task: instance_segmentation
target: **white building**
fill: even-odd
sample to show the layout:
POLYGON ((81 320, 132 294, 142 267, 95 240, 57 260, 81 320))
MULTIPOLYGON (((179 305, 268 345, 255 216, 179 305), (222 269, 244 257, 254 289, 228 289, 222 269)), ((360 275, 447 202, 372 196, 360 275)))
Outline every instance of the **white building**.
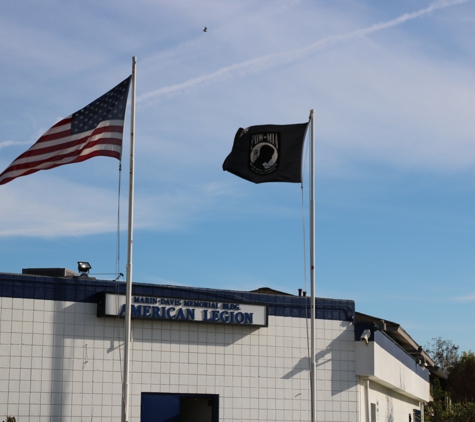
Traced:
MULTIPOLYGON (((134 283, 131 366, 131 421, 173 422, 310 421, 309 338, 309 297, 290 295, 266 289, 248 292, 134 283)), ((123 310, 125 283, 76 276, 64 269, 23 271, 37 275, 0 273, 0 414, 15 416, 17 421, 116 421, 121 419, 124 331, 123 310)), ((316 334, 317 420, 321 422, 415 421, 423 403, 429 401, 429 373, 434 363, 397 324, 382 322, 356 311, 352 300, 317 299, 316 334)))

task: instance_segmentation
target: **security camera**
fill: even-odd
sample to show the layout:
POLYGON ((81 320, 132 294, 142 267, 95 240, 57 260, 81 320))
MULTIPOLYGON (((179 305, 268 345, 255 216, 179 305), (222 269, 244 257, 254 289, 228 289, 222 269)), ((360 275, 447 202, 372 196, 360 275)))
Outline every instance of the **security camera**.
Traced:
POLYGON ((360 337, 360 341, 365 341, 367 345, 368 344, 370 336, 371 336, 371 330, 369 329, 365 329, 360 337))

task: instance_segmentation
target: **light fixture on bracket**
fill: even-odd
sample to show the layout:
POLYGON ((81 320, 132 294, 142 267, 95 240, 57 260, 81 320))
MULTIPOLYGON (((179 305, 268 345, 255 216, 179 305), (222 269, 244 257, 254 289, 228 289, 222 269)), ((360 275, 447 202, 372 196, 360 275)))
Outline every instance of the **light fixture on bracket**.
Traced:
POLYGON ((91 266, 88 262, 80 261, 78 261, 78 272, 79 272, 81 276, 88 276, 89 271, 92 267, 91 266))
POLYGON ((372 333, 371 329, 365 329, 361 335, 360 337, 360 341, 362 341, 368 344, 372 333))

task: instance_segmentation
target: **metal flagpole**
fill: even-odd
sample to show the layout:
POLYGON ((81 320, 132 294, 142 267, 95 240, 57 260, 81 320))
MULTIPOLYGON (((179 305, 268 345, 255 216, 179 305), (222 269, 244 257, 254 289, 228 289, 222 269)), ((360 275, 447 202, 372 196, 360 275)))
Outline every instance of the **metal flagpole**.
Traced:
POLYGON ((311 290, 311 366, 310 370, 311 378, 311 421, 316 422, 316 364, 315 359, 316 355, 315 340, 316 299, 315 296, 315 197, 315 168, 314 163, 315 159, 314 144, 314 111, 313 108, 310 112, 311 138, 310 145, 310 230, 310 256, 311 290))
POLYGON ((136 64, 137 60, 135 56, 132 59, 132 85, 131 102, 130 155, 129 178, 129 197, 128 220, 128 248, 126 274, 126 300, 125 323, 125 340, 124 363, 123 390, 123 397, 122 422, 129 422, 129 376, 131 325, 131 306, 132 284, 132 260, 133 238, 133 214, 134 192, 134 152, 135 146, 134 142, 135 134, 135 108, 136 86, 136 64))

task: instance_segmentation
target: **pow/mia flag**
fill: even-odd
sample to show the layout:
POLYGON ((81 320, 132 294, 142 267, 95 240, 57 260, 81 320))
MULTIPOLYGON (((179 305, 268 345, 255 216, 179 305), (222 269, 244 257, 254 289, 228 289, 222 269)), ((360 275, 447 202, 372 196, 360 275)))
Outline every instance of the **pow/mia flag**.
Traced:
POLYGON ((304 140, 308 123, 303 124, 281 125, 268 125, 252 126, 245 129, 240 128, 236 133, 232 150, 223 164, 223 170, 227 171, 254 183, 275 182, 283 182, 300 183, 302 179, 301 168, 304 140))

